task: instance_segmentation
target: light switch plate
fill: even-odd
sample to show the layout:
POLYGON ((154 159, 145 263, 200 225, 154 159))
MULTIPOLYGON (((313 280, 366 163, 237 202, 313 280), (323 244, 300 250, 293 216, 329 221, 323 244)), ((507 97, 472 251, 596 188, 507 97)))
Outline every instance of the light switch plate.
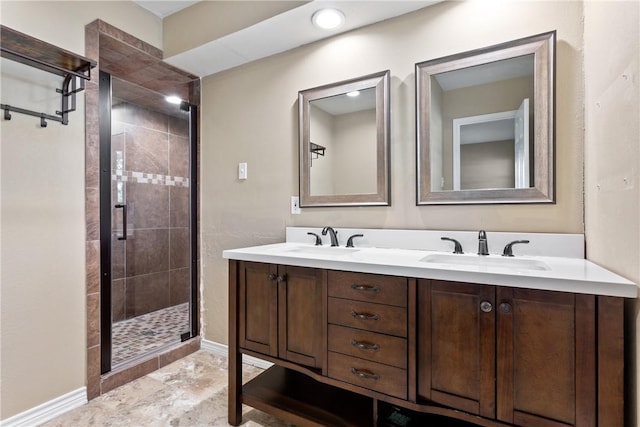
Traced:
POLYGON ((238 179, 241 180, 246 180, 247 178, 247 163, 243 162, 238 164, 238 179))

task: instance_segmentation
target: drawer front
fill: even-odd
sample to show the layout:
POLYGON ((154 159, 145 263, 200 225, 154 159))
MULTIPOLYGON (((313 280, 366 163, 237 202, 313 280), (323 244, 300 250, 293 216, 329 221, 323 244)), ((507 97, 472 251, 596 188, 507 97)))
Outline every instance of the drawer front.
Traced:
POLYGON ((405 339, 377 333, 334 325, 329 325, 328 334, 328 350, 334 352, 348 355, 376 362, 394 366, 403 369, 407 369, 407 340, 405 339))
POLYGON ((384 276, 372 274, 346 272, 328 271, 328 295, 334 297, 386 304, 403 307, 407 307, 407 279, 402 277, 384 276))
POLYGON ((336 298, 328 298, 328 320, 330 324, 340 325, 350 327, 402 337, 407 337, 407 308, 389 306, 358 301, 336 298))
POLYGON ((336 353, 328 352, 328 376, 351 384, 403 399, 407 399, 407 371, 394 367, 336 353))

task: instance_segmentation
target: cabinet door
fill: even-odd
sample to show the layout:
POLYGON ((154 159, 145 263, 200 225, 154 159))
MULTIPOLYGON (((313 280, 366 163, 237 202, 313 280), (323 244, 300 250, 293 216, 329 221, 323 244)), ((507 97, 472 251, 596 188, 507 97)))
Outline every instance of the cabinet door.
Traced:
POLYGON ((420 280, 418 284, 418 397, 453 408, 491 418, 495 418, 495 315, 493 311, 496 287, 490 286, 440 281, 420 280))
POLYGON ((278 306, 277 267, 270 264, 247 262, 241 262, 239 268, 239 347, 276 357, 278 353, 278 345, 277 314, 278 306))
POLYGON ((287 266, 278 266, 279 294, 279 357, 297 363, 322 369, 326 353, 326 330, 327 326, 326 307, 326 271, 317 269, 287 266))
POLYGON ((498 287, 497 292, 497 364, 498 368, 497 385, 498 419, 515 425, 552 427, 569 426, 595 426, 595 392, 596 388, 595 373, 595 296, 546 291, 498 287))

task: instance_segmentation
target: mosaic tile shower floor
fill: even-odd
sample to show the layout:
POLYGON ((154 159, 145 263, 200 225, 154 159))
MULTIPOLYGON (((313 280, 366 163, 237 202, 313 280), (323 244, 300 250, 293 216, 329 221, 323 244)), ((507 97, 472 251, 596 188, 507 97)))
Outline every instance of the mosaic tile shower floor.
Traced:
POLYGON ((173 344, 180 342, 180 335, 190 330, 189 319, 189 303, 184 303, 115 323, 112 327, 112 366, 116 366, 121 363, 130 361, 173 344))

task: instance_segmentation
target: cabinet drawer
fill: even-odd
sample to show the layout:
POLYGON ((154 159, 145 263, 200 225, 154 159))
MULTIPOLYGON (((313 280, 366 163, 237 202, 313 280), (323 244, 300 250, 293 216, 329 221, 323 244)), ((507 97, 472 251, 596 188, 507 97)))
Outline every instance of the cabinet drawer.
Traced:
POLYGON ((338 298, 330 298, 328 300, 328 321, 332 324, 351 327, 403 337, 407 337, 407 312, 406 308, 396 307, 338 298))
POLYGON ((407 399, 407 371, 394 367, 362 359, 331 352, 328 352, 328 376, 335 379, 347 382, 351 384, 403 399, 407 399))
POLYGON ((328 271, 328 296, 371 302, 376 302, 384 304, 405 307, 407 306, 407 279, 402 277, 384 276, 372 274, 332 271, 328 271))
POLYGON ((335 352, 394 366, 403 369, 407 369, 407 340, 405 339, 363 330, 333 325, 329 325, 328 334, 328 350, 335 352))

